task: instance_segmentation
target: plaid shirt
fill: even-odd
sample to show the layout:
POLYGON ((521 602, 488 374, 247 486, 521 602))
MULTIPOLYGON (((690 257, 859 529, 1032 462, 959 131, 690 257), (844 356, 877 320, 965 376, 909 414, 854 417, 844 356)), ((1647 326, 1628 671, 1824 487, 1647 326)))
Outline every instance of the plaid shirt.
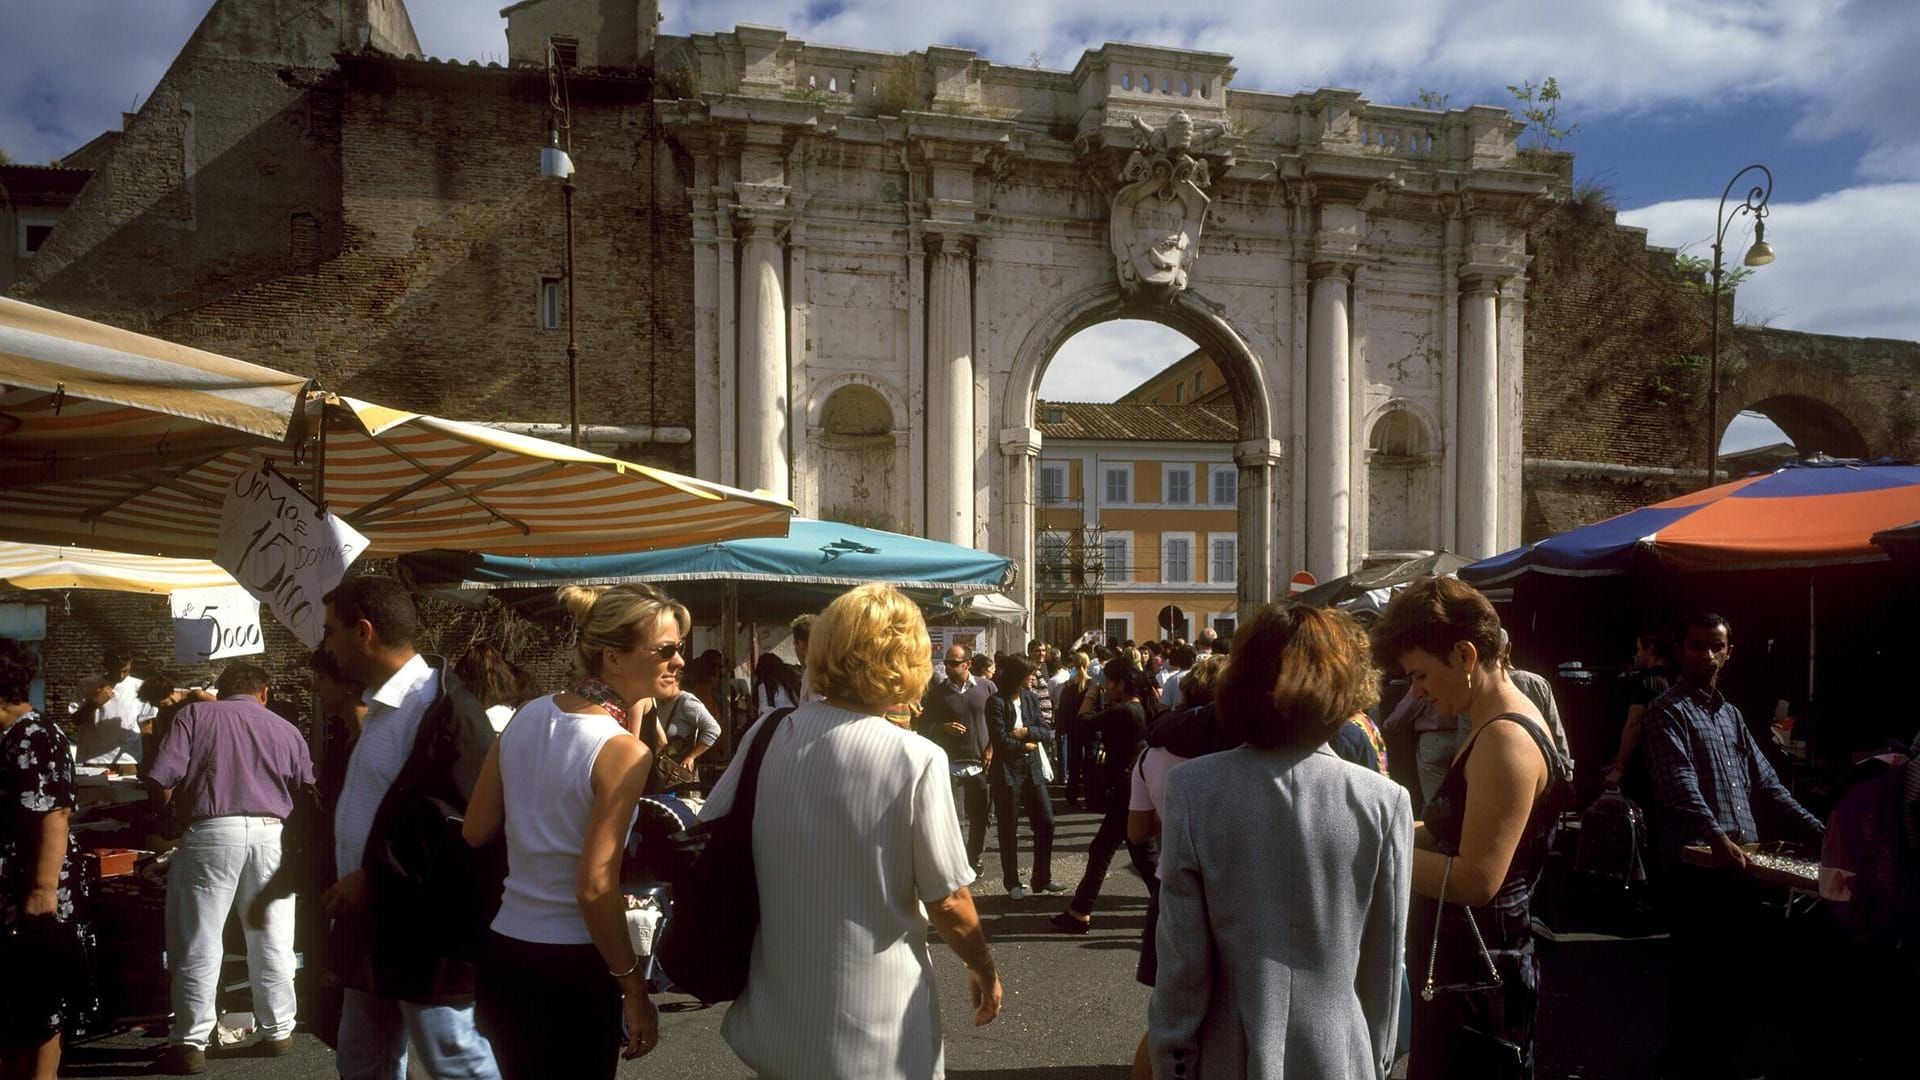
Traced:
POLYGON ((1643 745, 1659 802, 1657 825, 1661 854, 1670 862, 1678 862, 1683 846, 1704 843, 1721 834, 1743 844, 1761 839, 1754 817, 1755 802, 1771 805, 1782 822, 1796 822, 1808 835, 1819 836, 1824 826, 1792 797, 1756 745, 1739 710, 1717 692, 1683 680, 1649 705, 1643 724, 1643 745))

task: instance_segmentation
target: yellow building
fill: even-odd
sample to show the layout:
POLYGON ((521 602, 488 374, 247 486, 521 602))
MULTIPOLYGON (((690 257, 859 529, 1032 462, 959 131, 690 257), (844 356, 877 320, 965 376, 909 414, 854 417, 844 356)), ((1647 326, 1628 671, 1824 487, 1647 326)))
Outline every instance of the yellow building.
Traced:
POLYGON ((1192 640, 1203 626, 1231 636, 1235 619, 1235 582, 1238 571, 1237 518, 1238 475, 1231 456, 1238 433, 1231 409, 1224 405, 1086 404, 1041 401, 1036 411, 1044 442, 1036 473, 1036 629, 1050 643, 1067 644, 1089 631, 1102 632, 1109 641, 1180 637, 1192 640), (1159 626, 1159 614, 1172 605, 1182 617, 1171 630, 1159 626))

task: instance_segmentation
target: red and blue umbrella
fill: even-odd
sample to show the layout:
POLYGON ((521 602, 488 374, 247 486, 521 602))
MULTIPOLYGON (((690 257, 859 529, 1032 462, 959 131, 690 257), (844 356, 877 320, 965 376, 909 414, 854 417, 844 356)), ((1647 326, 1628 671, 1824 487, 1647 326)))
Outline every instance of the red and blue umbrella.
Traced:
POLYGON ((1480 587, 1500 585, 1529 572, 1571 576, 1614 575, 1649 569, 1684 572, 1810 567, 1886 561, 1886 551, 1872 542, 1874 534, 1920 520, 1920 466, 1814 459, 1654 504, 1471 564, 1457 571, 1461 578, 1480 587))

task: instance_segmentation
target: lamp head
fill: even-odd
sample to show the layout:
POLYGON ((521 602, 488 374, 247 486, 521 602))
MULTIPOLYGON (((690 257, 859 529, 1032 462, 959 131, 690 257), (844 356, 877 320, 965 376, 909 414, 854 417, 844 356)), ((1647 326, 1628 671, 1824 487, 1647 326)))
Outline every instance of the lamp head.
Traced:
POLYGON ((1756 222, 1755 241, 1744 257, 1743 264, 1749 267, 1756 267, 1769 264, 1775 260, 1774 251, 1764 238, 1764 220, 1756 222))
POLYGON ((550 145, 542 149, 540 170, 542 178, 566 180, 574 174, 575 169, 570 157, 560 144, 560 136, 557 126, 550 129, 550 145))

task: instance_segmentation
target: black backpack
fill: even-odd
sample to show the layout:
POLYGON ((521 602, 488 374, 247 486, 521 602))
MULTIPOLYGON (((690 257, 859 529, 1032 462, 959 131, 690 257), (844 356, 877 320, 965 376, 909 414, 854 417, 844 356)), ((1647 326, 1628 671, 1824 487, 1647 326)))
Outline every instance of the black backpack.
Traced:
POLYGON ((745 988, 760 917, 753 851, 753 820, 759 774, 766 750, 791 707, 770 714, 747 752, 731 808, 724 816, 700 822, 669 840, 679 856, 671 881, 673 905, 657 950, 660 964, 675 987, 709 1004, 737 999, 745 988))

